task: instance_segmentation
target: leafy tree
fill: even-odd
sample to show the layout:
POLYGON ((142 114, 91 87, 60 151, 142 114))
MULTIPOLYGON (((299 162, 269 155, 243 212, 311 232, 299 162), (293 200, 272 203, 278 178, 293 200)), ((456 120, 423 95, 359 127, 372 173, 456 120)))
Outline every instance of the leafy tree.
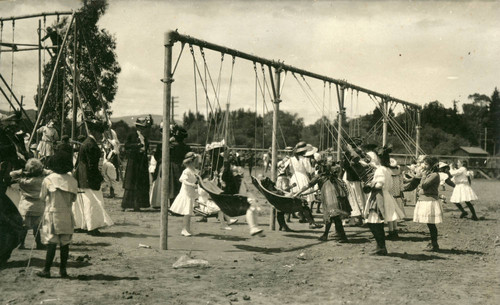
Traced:
POLYGON ((489 117, 487 125, 488 133, 492 135, 487 138, 492 139, 492 144, 494 145, 489 146, 489 151, 493 154, 497 154, 500 150, 500 97, 499 92, 497 88, 495 88, 493 93, 491 97, 491 101, 489 109, 489 117))
MULTIPOLYGON (((92 115, 103 108, 107 110, 114 99, 117 89, 117 76, 121 70, 117 60, 115 51, 116 47, 115 37, 106 30, 101 28, 97 24, 99 20, 104 14, 108 5, 107 0, 82 0, 83 7, 78 11, 76 19, 78 31, 77 42, 77 64, 79 83, 83 93, 82 98, 90 107, 86 109, 87 115, 92 115)), ((73 53, 75 47, 73 30, 69 30, 67 41, 67 47, 62 55, 58 70, 42 116, 44 123, 50 119, 61 120, 62 108, 64 104, 64 118, 68 117, 73 89, 72 73, 67 64, 72 67, 74 62, 73 53)), ((56 61, 57 53, 45 65, 43 71, 43 80, 42 96, 47 92, 50 79, 56 61)), ((58 33, 57 43, 62 42, 64 36, 68 29, 69 18, 65 17, 50 27, 58 33)), ((35 95, 35 102, 39 97, 35 95)))

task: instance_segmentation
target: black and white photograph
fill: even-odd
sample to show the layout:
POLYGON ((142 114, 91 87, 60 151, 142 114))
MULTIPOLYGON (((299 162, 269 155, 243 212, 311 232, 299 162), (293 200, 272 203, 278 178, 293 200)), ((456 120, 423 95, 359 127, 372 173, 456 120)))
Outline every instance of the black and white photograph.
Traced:
POLYGON ((456 304, 500 304, 500 1, 360 0, 0 0, 0 305, 29 304, 63 305, 124 304, 136 305, 337 304, 456 304))

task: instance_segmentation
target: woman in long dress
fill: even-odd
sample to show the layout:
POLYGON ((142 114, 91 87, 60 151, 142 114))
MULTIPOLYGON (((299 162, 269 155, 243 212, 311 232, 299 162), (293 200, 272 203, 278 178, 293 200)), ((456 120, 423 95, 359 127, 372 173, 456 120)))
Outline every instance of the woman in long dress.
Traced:
POLYGON ((59 138, 58 132, 54 127, 54 123, 51 119, 47 125, 40 127, 36 132, 41 135, 41 139, 37 148, 38 153, 42 161, 46 161, 48 157, 54 155, 55 145, 59 138))
POLYGON ((121 206, 123 211, 128 208, 136 211, 140 211, 140 208, 147 208, 150 206, 149 189, 150 188, 148 166, 148 158, 147 153, 149 146, 148 138, 153 119, 149 118, 138 118, 136 121, 137 132, 129 134, 125 146, 128 157, 123 187, 125 189, 121 206))
MULTIPOLYGON (((314 170, 310 163, 309 159, 304 156, 307 150, 307 144, 304 142, 300 142, 295 145, 294 151, 294 156, 289 159, 290 164, 290 168, 292 175, 290 179, 290 183, 291 185, 295 184, 296 185, 292 190, 293 193, 296 193, 309 184, 310 180, 309 178, 314 172, 314 170)), ((304 197, 309 204, 315 200, 314 194, 309 194, 304 197)))
POLYGON ((399 219, 403 219, 404 214, 393 197, 390 192, 392 188, 392 179, 391 172, 388 168, 390 164, 389 157, 389 149, 383 148, 376 153, 372 151, 367 153, 371 159, 371 164, 375 169, 374 176, 372 182, 372 190, 369 194, 364 213, 366 221, 377 243, 377 248, 371 253, 374 255, 387 255, 387 251, 385 243, 384 222, 388 223, 399 219))
POLYGON ((461 212, 460 218, 466 217, 468 213, 463 208, 460 203, 465 202, 467 206, 470 210, 472 214, 472 220, 477 221, 478 219, 471 201, 478 200, 478 198, 476 194, 473 190, 470 185, 470 173, 467 168, 467 162, 458 160, 457 164, 458 168, 456 168, 452 165, 450 169, 450 173, 453 177, 455 185, 455 187, 451 196, 450 201, 458 207, 461 212))

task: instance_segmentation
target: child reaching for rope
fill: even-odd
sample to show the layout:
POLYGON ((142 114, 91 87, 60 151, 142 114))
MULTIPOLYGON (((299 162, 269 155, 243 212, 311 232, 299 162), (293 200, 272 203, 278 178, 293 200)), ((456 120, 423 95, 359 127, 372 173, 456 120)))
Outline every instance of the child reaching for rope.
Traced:
POLYGON ((323 234, 319 239, 325 242, 328 238, 328 234, 332 224, 334 222, 337 238, 340 243, 348 242, 342 223, 342 217, 349 217, 351 209, 348 199, 348 194, 347 189, 343 181, 338 178, 338 174, 340 171, 340 166, 335 166, 331 163, 328 163, 324 160, 319 160, 320 165, 318 173, 314 175, 309 184, 305 186, 297 193, 293 196, 298 196, 306 190, 316 185, 317 185, 321 191, 321 203, 322 201, 324 211, 323 216, 325 224, 325 230, 323 234))
POLYGON ((18 181, 21 193, 21 198, 19 204, 19 209, 20 213, 23 218, 26 229, 26 234, 24 235, 19 249, 25 249, 25 241, 28 229, 32 229, 36 244, 36 249, 44 249, 39 232, 39 226, 43 213, 45 205, 43 198, 40 198, 40 192, 44 178, 49 172, 43 169, 43 165, 40 160, 33 158, 27 161, 24 169, 16 170, 11 172, 10 175, 13 179, 18 181))

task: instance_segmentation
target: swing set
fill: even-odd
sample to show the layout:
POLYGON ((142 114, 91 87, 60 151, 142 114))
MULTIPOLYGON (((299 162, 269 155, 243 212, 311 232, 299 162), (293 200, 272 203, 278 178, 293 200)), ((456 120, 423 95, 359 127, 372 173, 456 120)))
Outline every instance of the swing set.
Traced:
MULTIPOLYGON (((186 43, 192 53, 196 109, 198 112, 198 83, 201 84, 205 97, 208 123, 207 144, 212 133, 212 140, 224 140, 227 146, 230 137, 229 116, 229 106, 233 81, 234 66, 236 59, 243 59, 253 63, 255 78, 255 119, 254 146, 257 147, 257 108, 259 96, 261 96, 263 118, 267 107, 266 96, 272 103, 272 155, 271 178, 275 182, 277 172, 278 134, 279 132, 286 147, 286 142, 278 120, 279 107, 281 102, 283 88, 288 74, 292 74, 310 103, 322 118, 320 141, 320 148, 333 148, 335 143, 337 160, 341 159, 343 146, 352 142, 350 138, 359 135, 360 125, 359 121, 353 120, 348 130, 342 125, 346 114, 345 101, 346 91, 351 90, 351 117, 354 102, 352 98, 356 95, 355 105, 359 104, 359 92, 363 93, 370 97, 382 114, 381 123, 377 122, 377 126, 382 126, 383 146, 387 141, 388 125, 399 138, 408 142, 404 148, 418 156, 422 151, 419 146, 420 113, 421 106, 383 94, 340 80, 318 74, 287 65, 280 61, 271 60, 181 34, 176 31, 170 31, 165 34, 164 47, 165 55, 163 84, 164 82, 163 95, 164 100, 163 115, 164 128, 162 135, 163 154, 162 171, 167 173, 170 160, 168 145, 170 130, 170 113, 173 78, 186 43), (222 62, 227 54, 232 58, 225 117, 222 119, 221 98, 221 76, 223 68, 222 62), (213 78, 207 65, 205 49, 221 53, 221 62, 216 82, 213 78), (407 116, 405 121, 399 122, 390 114, 396 106, 402 106, 404 110, 411 111, 414 115, 407 116), (323 81, 323 97, 319 99, 305 77, 323 81), (337 127, 329 121, 333 116, 332 95, 336 95, 338 104, 337 127), (182 44, 176 63, 172 66, 173 47, 178 41, 182 44), (416 129, 416 140, 412 139, 407 133, 409 127, 416 129), (204 65, 201 69, 196 58, 201 56, 204 65), (325 115, 325 105, 327 98, 327 87, 329 108, 325 115), (194 46, 200 49, 200 55, 196 57, 194 46), (332 94, 332 88, 336 91, 332 94)), ((167 212, 169 193, 169 177, 164 175, 162 183, 160 248, 167 249, 168 216, 167 212)), ((211 192, 214 200, 224 213, 222 201, 217 203, 220 189, 211 190, 209 186, 201 185, 204 189, 211 192)), ((265 194, 270 191, 257 181, 253 181, 265 194)), ((275 223, 275 208, 270 216, 272 230, 275 223)), ((271 204, 277 207, 275 198, 268 193, 271 204)), ((299 202, 291 206, 300 206, 299 202)), ((278 198, 282 201, 288 198, 278 198)), ((234 209, 240 208, 233 205, 234 209)))

